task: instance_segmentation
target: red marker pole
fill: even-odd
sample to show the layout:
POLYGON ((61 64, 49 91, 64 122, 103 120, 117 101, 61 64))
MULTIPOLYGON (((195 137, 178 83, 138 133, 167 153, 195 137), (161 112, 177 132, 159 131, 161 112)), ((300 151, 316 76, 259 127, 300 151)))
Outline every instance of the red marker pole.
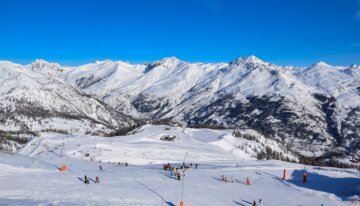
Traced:
POLYGON ((286 169, 284 169, 283 174, 283 180, 286 180, 286 169))
POLYGON ((246 185, 250 185, 250 181, 248 177, 246 180, 246 185))
POLYGON ((307 174, 308 173, 304 172, 303 177, 303 183, 306 183, 307 181, 307 174))

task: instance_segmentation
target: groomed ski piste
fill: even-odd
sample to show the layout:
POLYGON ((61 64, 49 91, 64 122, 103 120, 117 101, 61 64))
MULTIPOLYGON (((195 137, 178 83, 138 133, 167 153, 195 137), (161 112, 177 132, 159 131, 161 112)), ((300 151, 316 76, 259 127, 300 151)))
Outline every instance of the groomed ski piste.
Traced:
MULTIPOLYGON (((324 167, 313 167, 273 160, 257 160, 251 152, 237 147, 242 144, 250 148, 259 144, 253 141, 232 137, 231 131, 223 130, 195 129, 165 126, 145 125, 127 136, 111 137, 103 137, 83 135, 71 135, 52 133, 44 133, 30 141, 27 145, 15 154, 0 152, 0 205, 76 205, 165 206, 179 206, 182 194, 185 206, 251 206, 254 200, 259 204, 259 198, 264 206, 278 206, 282 205, 293 206, 332 206, 357 205, 357 196, 360 192, 360 176, 358 171, 350 169, 343 169, 324 167), (180 167, 185 162, 187 166, 193 162, 193 167, 185 170, 185 174, 180 181, 174 176, 170 176, 170 171, 163 170, 163 163, 169 163, 176 167, 180 167), (173 141, 164 141, 159 139, 166 136, 175 137, 173 141), (305 169, 308 175, 306 184, 302 181, 305 169), (89 176, 90 184, 85 184, 83 180, 85 175, 89 176), (59 171, 63 164, 67 166, 66 172, 59 171), (286 168, 286 180, 281 179, 286 168), (100 183, 95 183, 95 176, 99 177, 100 183), (228 181, 221 180, 222 174, 228 181), (198 168, 194 168, 197 162, 198 168)), ((184 171, 179 169, 182 176, 184 171)))

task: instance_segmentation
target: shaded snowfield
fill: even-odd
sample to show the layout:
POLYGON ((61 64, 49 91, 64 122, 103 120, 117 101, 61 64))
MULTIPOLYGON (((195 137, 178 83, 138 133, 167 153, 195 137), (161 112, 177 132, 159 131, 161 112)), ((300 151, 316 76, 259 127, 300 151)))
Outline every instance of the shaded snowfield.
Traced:
POLYGON ((16 154, 0 153, 0 205, 153 205, 179 205, 181 194, 182 181, 169 176, 169 172, 162 170, 162 163, 169 162, 179 165, 186 157, 186 162, 200 163, 198 169, 193 168, 186 171, 184 186, 184 199, 185 205, 237 205, 249 206, 254 200, 263 199, 263 205, 295 205, 319 205, 332 206, 352 205, 350 198, 355 195, 360 193, 360 176, 357 171, 332 168, 306 167, 308 174, 308 184, 301 183, 304 166, 278 161, 258 161, 254 159, 251 151, 246 152, 234 147, 240 144, 256 145, 256 142, 231 137, 228 131, 216 131, 204 129, 186 129, 175 127, 157 126, 147 125, 138 130, 132 135, 111 138, 84 136, 73 136, 51 133, 44 134, 40 137, 35 139, 16 154), (89 185, 84 184, 81 180, 86 173, 94 181, 96 176, 100 177, 100 184, 94 184, 91 180, 89 185), (177 139, 173 142, 160 141, 160 137, 167 134, 175 135, 177 139), (219 181, 221 174, 233 179, 234 183, 219 181), (68 165, 68 171, 64 173, 57 171, 62 164, 68 165), (288 181, 281 180, 284 168, 287 169, 288 181), (126 167, 116 163, 127 161, 130 165, 126 167), (250 179, 251 185, 245 185, 246 178, 250 179), (103 171, 98 170, 101 163, 103 171), (89 157, 85 157, 84 153, 89 153, 89 157))

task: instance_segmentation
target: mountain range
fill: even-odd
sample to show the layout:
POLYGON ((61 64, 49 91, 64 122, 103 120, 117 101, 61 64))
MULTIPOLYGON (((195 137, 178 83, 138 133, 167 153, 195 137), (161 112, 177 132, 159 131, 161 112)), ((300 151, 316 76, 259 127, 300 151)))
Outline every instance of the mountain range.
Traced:
POLYGON ((106 60, 74 67, 64 66, 39 59, 28 65, 21 65, 6 61, 0 61, 0 135, 8 133, 17 134, 47 131, 62 131, 70 133, 85 133, 97 135, 119 134, 145 122, 167 121, 190 127, 213 127, 237 130, 246 129, 254 130, 269 139, 274 140, 288 150, 300 156, 311 157, 321 160, 336 158, 346 162, 358 163, 360 158, 360 66, 355 65, 345 66, 332 66, 320 61, 306 68, 300 68, 292 66, 280 66, 263 61, 254 56, 238 58, 229 63, 190 63, 171 57, 150 63, 138 64, 131 64, 127 62, 106 60))

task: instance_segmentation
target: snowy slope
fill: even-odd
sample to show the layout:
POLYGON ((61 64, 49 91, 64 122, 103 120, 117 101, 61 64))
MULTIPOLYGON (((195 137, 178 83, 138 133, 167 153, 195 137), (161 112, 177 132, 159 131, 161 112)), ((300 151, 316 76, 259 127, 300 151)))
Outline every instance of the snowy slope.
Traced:
POLYGON ((240 138, 235 145, 224 143, 224 139, 232 140, 228 130, 190 129, 172 127, 147 125, 128 136, 108 138, 82 135, 64 135, 53 133, 46 133, 30 142, 21 150, 15 154, 0 153, 0 205, 111 205, 136 206, 149 205, 154 206, 167 205, 171 206, 180 204, 182 183, 184 187, 183 198, 185 205, 251 205, 253 200, 257 201, 262 198, 262 204, 267 206, 290 205, 315 205, 338 206, 353 205, 352 200, 358 194, 360 181, 358 171, 321 167, 306 167, 308 175, 308 183, 302 183, 303 165, 274 161, 254 161, 250 153, 238 153, 231 149, 237 144, 244 145, 257 143, 240 138), (162 170, 162 163, 171 162, 176 168, 182 164, 185 156, 185 163, 199 163, 198 169, 191 168, 185 171, 185 182, 179 181, 170 175, 169 171, 162 170), (175 142, 164 142, 159 139, 164 134, 176 135, 175 142), (67 172, 59 172, 58 168, 63 164, 67 164, 67 172), (90 184, 86 185, 82 181, 86 174, 90 179, 90 184), (234 182, 224 182, 219 179, 223 175, 234 182), (280 179, 286 167, 286 181, 280 179), (100 179, 100 185, 93 182, 97 175, 100 179), (128 167, 117 164, 125 161, 129 163, 128 167), (250 186, 245 184, 248 177, 250 181, 250 186), (103 167, 103 171, 99 171, 99 165, 103 167))

